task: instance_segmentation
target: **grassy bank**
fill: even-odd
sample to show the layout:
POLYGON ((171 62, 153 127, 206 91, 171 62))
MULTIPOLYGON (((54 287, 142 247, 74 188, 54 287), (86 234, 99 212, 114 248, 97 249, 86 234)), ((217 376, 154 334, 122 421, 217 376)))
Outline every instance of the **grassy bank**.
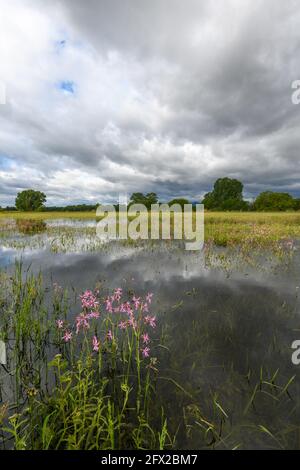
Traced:
POLYGON ((82 212, 60 212, 62 211, 54 212, 34 212, 6 211, 2 211, 0 214, 0 219, 5 219, 5 218, 18 220, 23 219, 39 220, 54 219, 72 218, 75 219, 88 219, 95 218, 95 212, 84 211, 82 212))

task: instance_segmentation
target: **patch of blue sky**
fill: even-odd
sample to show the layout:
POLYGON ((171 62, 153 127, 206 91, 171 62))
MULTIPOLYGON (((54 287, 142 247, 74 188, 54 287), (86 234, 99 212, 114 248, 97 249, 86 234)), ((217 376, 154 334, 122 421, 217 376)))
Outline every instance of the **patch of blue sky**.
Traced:
POLYGON ((0 169, 3 170, 7 170, 12 168, 13 166, 13 160, 5 155, 1 155, 0 153, 0 169))
POLYGON ((59 80, 57 87, 62 91, 69 94, 74 94, 75 92, 75 82, 71 80, 61 80, 60 82, 59 80))

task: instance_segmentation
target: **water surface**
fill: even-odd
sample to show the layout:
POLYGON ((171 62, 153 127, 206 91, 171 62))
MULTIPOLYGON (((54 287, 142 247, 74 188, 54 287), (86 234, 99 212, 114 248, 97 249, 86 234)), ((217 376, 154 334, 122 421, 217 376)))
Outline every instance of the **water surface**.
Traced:
POLYGON ((80 249, 82 240, 91 240, 92 235, 85 230, 93 230, 93 221, 45 221, 46 227, 40 226, 37 233, 28 233, 28 229, 15 227, 13 232, 0 239, 0 266, 8 272, 13 272, 15 261, 21 259, 24 272, 29 268, 36 273, 41 272, 46 286, 51 287, 54 282, 79 293, 88 288, 92 290, 97 283, 104 291, 118 287, 141 294, 154 291, 153 311, 159 318, 159 329, 168 346, 164 353, 158 348, 161 374, 172 378, 185 387, 186 393, 175 392, 168 382, 163 380, 158 385, 167 399, 167 415, 183 417, 195 429, 189 439, 182 430, 178 435, 178 443, 180 447, 198 448, 200 442, 205 447, 199 436, 196 423, 201 418, 214 419, 224 430, 224 439, 218 444, 218 448, 231 448, 240 442, 242 448, 299 448, 295 430, 300 418, 298 401, 300 381, 299 369, 291 363, 291 342, 300 336, 299 298, 300 274, 299 252, 296 248, 292 258, 281 260, 273 258, 269 253, 259 253, 260 263, 251 265, 246 263, 230 268, 230 263, 207 262, 206 252, 186 252, 180 244, 161 243, 155 244, 145 243, 135 246, 114 242, 91 249, 80 249), (72 248, 56 252, 52 250, 54 239, 70 227, 78 232, 72 234, 74 242, 72 248), (283 387, 291 377, 295 376, 290 395, 284 393, 284 405, 273 388, 266 384, 278 368, 278 384, 283 387), (254 403, 247 409, 253 391, 259 382, 263 384, 254 403), (267 434, 259 431, 260 426, 264 426, 278 437, 274 439, 267 434), (224 416, 211 405, 214 400, 222 406, 224 416), (13 246, 14 236, 16 241, 21 238, 24 244, 13 246))

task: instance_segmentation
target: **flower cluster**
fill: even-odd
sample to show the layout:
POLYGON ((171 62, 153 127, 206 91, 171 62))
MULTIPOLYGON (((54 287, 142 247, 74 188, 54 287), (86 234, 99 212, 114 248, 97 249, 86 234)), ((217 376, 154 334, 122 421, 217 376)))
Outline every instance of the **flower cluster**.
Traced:
MULTIPOLYGON (((105 336, 105 340, 109 342, 114 341, 114 336, 118 330, 121 332, 131 328, 140 341, 140 349, 143 357, 146 358, 150 356, 150 349, 149 345, 151 341, 149 334, 146 330, 147 328, 156 329, 156 316, 149 315, 149 308, 152 301, 153 293, 149 293, 143 298, 134 295, 129 299, 123 300, 123 292, 121 287, 114 289, 112 294, 105 299, 102 311, 106 317, 111 317, 113 328, 108 330, 105 336)), ((87 290, 80 296, 82 312, 76 316, 74 329, 77 336, 81 331, 86 331, 90 329, 90 320, 100 318, 100 303, 98 295, 99 291, 94 292, 87 290)), ((73 334, 71 330, 67 329, 63 320, 57 319, 56 324, 58 329, 64 332, 62 339, 66 342, 71 341, 73 334)), ((99 352, 101 343, 98 337, 95 334, 92 339, 92 351, 99 352)))
MULTIPOLYGON (((123 293, 121 288, 115 289, 113 294, 105 299, 105 308, 107 313, 112 314, 116 313, 125 314, 125 317, 120 320, 117 325, 119 330, 126 330, 127 328, 131 328, 136 331, 139 327, 141 331, 147 325, 154 329, 156 326, 156 316, 147 315, 143 316, 144 314, 149 312, 149 306, 152 301, 153 293, 148 293, 144 299, 133 295, 130 301, 121 302, 123 293)), ((147 346, 150 342, 149 333, 145 332, 141 336, 141 350, 143 357, 149 357, 150 353, 150 348, 147 346)), ((112 340, 111 332, 108 332, 107 337, 108 339, 112 340)))
POLYGON ((99 303, 95 295, 92 291, 88 290, 87 290, 80 296, 82 307, 83 308, 89 310, 95 310, 99 307, 99 303))

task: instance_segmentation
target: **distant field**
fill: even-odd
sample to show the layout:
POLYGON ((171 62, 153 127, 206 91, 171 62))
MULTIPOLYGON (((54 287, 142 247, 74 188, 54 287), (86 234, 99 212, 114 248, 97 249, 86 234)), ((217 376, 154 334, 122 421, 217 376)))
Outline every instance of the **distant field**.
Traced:
POLYGON ((4 211, 0 213, 0 218, 26 219, 30 219, 34 220, 39 219, 51 219, 66 218, 87 219, 95 217, 95 212, 86 212, 88 211, 80 212, 59 212, 61 211, 55 212, 23 212, 13 211, 9 212, 4 211))
MULTIPOLYGON (((300 211, 298 212, 205 212, 206 219, 212 220, 218 222, 224 221, 247 222, 245 221, 253 222, 266 221, 264 222, 277 221, 284 221, 288 222, 293 221, 300 224, 300 211)), ((0 211, 0 217, 3 218, 26 219, 39 219, 74 218, 78 219, 83 218, 95 218, 95 211, 71 212, 38 212, 0 211)))
MULTIPOLYGON (((266 213, 262 212, 205 212, 205 241, 211 241, 220 246, 233 245, 241 243, 245 244, 264 245, 282 240, 295 239, 300 239, 300 212, 275 212, 266 213)), ((52 219, 91 219, 95 218, 95 212, 0 212, 0 219, 13 219, 20 220, 29 219, 33 220, 52 219)))

